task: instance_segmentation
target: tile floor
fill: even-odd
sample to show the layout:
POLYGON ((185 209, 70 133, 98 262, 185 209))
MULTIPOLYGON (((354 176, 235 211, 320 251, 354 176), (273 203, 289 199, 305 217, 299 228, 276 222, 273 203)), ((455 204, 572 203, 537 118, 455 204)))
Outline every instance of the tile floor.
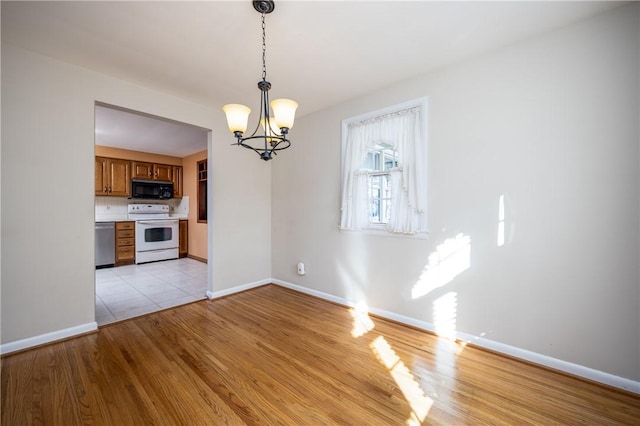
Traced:
POLYGON ((207 264, 188 258, 96 270, 96 320, 99 326, 202 299, 206 298, 207 284, 207 264))

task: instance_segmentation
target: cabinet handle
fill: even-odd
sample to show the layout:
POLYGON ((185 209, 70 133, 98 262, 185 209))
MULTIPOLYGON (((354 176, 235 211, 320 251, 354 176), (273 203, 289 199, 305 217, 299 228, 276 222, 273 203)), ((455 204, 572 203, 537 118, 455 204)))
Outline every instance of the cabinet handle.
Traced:
POLYGON ((109 186, 109 191, 107 192, 111 193, 112 192, 112 188, 110 187, 109 186))
POLYGON ((150 169, 148 175, 150 177, 152 176, 152 172, 150 169))
POLYGON ((108 193, 108 186, 105 186, 104 191, 106 193, 108 193))

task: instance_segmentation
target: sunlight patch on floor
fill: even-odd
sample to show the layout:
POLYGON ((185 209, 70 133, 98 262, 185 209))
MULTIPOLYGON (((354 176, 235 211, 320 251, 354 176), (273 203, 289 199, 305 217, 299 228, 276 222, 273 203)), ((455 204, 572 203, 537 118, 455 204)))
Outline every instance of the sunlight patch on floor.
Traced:
POLYGON ((410 405, 412 410, 410 417, 407 421, 407 425, 420 425, 426 417, 434 401, 425 394, 411 372, 391 347, 383 336, 378 336, 370 345, 377 358, 388 370, 410 405))
POLYGON ((358 305, 350 310, 350 314, 353 318, 353 326, 351 334, 355 339, 365 334, 373 329, 375 325, 369 316, 367 306, 365 305, 358 305))

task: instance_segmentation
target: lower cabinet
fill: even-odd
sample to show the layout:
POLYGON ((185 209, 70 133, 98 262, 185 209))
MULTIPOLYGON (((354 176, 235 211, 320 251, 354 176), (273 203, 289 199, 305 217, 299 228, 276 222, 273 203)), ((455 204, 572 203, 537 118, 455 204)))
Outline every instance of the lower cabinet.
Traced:
POLYGON ((135 221, 128 221, 126 222, 116 222, 116 243, 115 266, 121 266, 135 263, 135 221))
POLYGON ((179 220, 179 257, 182 258, 188 255, 188 220, 179 220))

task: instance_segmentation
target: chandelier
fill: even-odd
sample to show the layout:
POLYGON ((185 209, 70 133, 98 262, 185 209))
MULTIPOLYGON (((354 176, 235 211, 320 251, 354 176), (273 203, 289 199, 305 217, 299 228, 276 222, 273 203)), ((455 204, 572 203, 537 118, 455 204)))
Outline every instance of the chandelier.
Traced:
POLYGON ((263 160, 268 161, 279 151, 290 147, 291 143, 287 136, 294 122, 295 114, 298 105, 295 101, 288 99, 275 99, 269 103, 269 91, 272 84, 266 80, 266 46, 265 15, 271 13, 275 7, 274 1, 253 1, 253 8, 262 15, 262 80, 258 82, 258 87, 261 93, 259 122, 250 136, 243 136, 247 128, 249 115, 251 111, 249 107, 238 104, 228 104, 223 106, 229 129, 237 139, 235 144, 255 151, 263 160), (270 115, 270 106, 273 111, 273 116, 270 115))

